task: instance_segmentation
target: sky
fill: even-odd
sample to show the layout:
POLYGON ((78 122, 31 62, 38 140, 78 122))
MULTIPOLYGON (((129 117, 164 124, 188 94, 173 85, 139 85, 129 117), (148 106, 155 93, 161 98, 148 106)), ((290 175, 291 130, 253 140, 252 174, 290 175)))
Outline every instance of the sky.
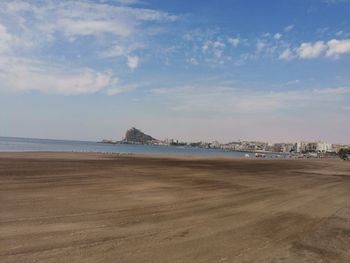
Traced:
POLYGON ((30 1, 2 0, 0 4, 0 136, 89 140, 122 139, 127 129, 134 126, 158 139, 172 138, 188 141, 213 141, 228 142, 240 139, 274 142, 313 141, 319 140, 334 143, 350 143, 350 0, 178 0, 174 1, 154 0, 82 0, 74 1, 34 0, 30 1))

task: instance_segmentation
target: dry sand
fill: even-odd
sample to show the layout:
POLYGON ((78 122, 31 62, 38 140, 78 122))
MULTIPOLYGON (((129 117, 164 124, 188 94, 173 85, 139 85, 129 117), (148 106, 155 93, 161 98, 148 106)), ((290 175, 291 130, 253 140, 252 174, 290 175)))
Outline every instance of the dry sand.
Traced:
POLYGON ((96 154, 42 153, 1 153, 0 160, 0 263, 41 262, 45 263, 58 262, 80 263, 99 262, 266 262, 350 262, 350 162, 331 160, 267 160, 139 157, 96 154))

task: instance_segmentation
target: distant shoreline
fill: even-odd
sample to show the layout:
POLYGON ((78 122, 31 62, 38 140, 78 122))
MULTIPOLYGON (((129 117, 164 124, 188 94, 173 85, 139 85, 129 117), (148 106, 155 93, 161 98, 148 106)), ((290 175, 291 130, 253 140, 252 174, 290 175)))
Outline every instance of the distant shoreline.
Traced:
MULTIPOLYGON (((171 154, 167 155, 161 154, 145 154, 123 153, 113 153, 91 152, 70 152, 44 151, 27 151, 23 152, 0 152, 0 158, 35 158, 42 159, 61 158, 65 159, 76 158, 82 159, 99 158, 131 158, 142 159, 146 158, 155 159, 171 159, 194 160, 258 160, 267 160, 296 161, 300 161, 317 160, 321 161, 323 159, 317 158, 302 158, 279 158, 275 157, 263 158, 257 158, 252 156, 249 158, 242 156, 210 156, 188 155, 175 155, 171 154)), ((338 158, 326 158, 325 160, 337 160, 342 161, 338 158)))
POLYGON ((104 158, 140 158, 171 159, 194 160, 238 160, 263 160, 298 161, 320 161, 324 160, 331 161, 342 161, 341 159, 336 157, 315 158, 293 158, 275 157, 271 156, 267 157, 258 157, 252 156, 248 157, 240 156, 207 155, 191 155, 169 154, 145 153, 127 153, 105 152, 89 152, 67 151, 6 151, 0 151, 0 158, 36 158, 40 159, 53 158, 62 158, 64 159, 77 158, 87 159, 99 157, 104 158))
POLYGON ((254 151, 250 150, 235 150, 216 148, 211 148, 201 147, 186 145, 158 145, 142 143, 131 143, 118 141, 116 142, 110 142, 98 141, 97 143, 105 144, 118 145, 142 145, 156 147, 167 147, 186 148, 190 149, 194 148, 199 149, 218 150, 225 152, 237 152, 248 153, 269 154, 284 155, 288 155, 288 153, 280 152, 274 152, 259 150, 254 151))
POLYGON ((319 158, 334 158, 331 156, 322 156, 315 153, 302 154, 300 153, 276 152, 270 151, 242 149, 229 149, 214 147, 207 147, 187 145, 170 145, 134 143, 121 142, 117 143, 103 142, 77 141, 62 140, 42 139, 10 137, 0 137, 0 152, 74 152, 109 153, 125 154, 156 155, 198 156, 215 156, 238 157, 246 157, 252 158, 256 157, 263 158, 319 158))

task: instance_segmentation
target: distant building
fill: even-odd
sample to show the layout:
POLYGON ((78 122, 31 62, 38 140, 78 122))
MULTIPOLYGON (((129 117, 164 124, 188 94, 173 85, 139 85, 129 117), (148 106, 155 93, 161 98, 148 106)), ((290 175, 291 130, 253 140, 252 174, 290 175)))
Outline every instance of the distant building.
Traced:
POLYGON ((305 152, 323 152, 323 153, 327 152, 332 151, 332 144, 327 143, 323 142, 307 142, 305 148, 305 152))
POLYGON ((217 141, 212 141, 214 142, 210 143, 210 148, 220 148, 220 143, 217 141))
POLYGON ((283 150, 283 143, 275 143, 273 146, 273 151, 276 152, 282 152, 283 150))
POLYGON ((328 143, 322 142, 318 142, 317 145, 316 151, 319 152, 327 152, 332 150, 332 145, 328 143))
POLYGON ((317 145, 319 145, 315 142, 311 142, 307 143, 306 147, 306 151, 309 152, 316 152, 317 150, 317 145))
POLYGON ((292 143, 275 143, 273 146, 273 151, 276 152, 283 152, 288 153, 292 151, 293 151, 294 147, 294 144, 292 143))
POLYGON ((307 146, 306 148, 307 144, 308 143, 301 141, 296 143, 294 148, 296 153, 302 153, 306 152, 307 146))

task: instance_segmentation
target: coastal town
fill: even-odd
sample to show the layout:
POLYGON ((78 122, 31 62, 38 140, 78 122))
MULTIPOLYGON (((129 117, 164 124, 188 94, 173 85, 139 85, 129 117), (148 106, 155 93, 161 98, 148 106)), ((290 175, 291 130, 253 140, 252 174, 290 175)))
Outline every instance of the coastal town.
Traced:
POLYGON ((262 157, 264 153, 279 153, 296 157, 329 157, 338 155, 339 151, 342 149, 346 149, 350 151, 350 144, 334 144, 320 141, 310 142, 305 141, 272 143, 259 141, 255 141, 239 140, 226 143, 221 143, 217 141, 209 142, 185 142, 174 139, 170 139, 158 140, 136 128, 133 127, 127 131, 123 140, 119 141, 107 140, 103 140, 102 143, 125 144, 140 144, 162 146, 192 147, 212 149, 220 149, 226 151, 238 151, 260 153, 262 157))

